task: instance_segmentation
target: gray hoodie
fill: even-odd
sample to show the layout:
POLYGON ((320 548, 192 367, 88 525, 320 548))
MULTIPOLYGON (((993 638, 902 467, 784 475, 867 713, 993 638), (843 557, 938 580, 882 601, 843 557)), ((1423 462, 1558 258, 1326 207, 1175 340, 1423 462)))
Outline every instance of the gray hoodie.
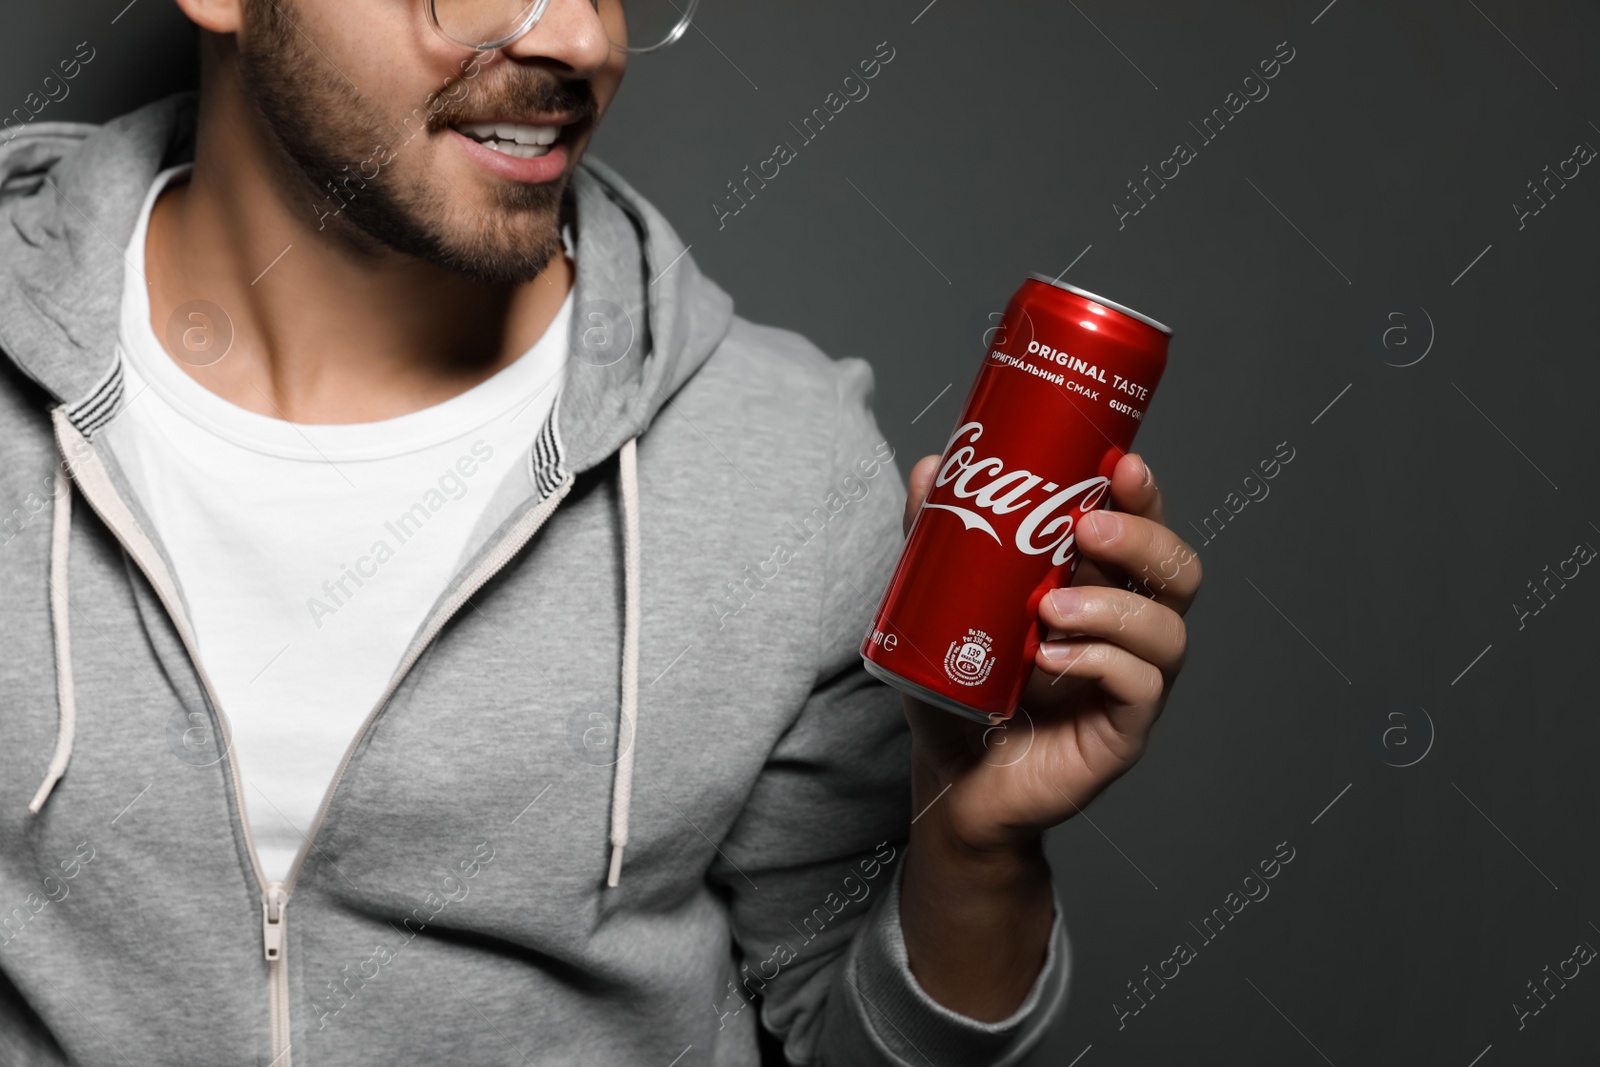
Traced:
POLYGON ((578 269, 569 379, 524 468, 504 486, 381 699, 352 743, 289 880, 266 883, 243 818, 225 711, 213 698, 170 561, 108 447, 127 403, 115 343, 126 246, 154 175, 192 154, 193 100, 180 96, 99 127, 36 123, 0 151, 0 973, 0 1064, 393 1065, 398 1064, 754 1064, 759 1014, 792 1063, 962 1065, 1014 1062, 1037 1040, 1065 998, 1068 954, 1059 909, 1045 969, 1013 1018, 989 1025, 951 1013, 923 994, 909 971, 896 908, 909 805, 909 739, 897 696, 863 673, 856 649, 899 547, 903 485, 870 413, 871 369, 861 360, 830 361, 798 335, 741 321, 658 213, 601 163, 588 161, 574 179, 578 269))

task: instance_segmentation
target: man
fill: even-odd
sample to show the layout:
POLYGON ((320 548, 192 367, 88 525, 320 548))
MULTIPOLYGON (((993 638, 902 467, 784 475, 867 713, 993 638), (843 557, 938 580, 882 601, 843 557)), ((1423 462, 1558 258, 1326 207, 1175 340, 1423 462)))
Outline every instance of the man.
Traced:
POLYGON ((1136 455, 1115 470, 1112 514, 1083 525, 1078 585, 1040 606, 1051 629, 1028 700, 1037 733, 1023 762, 987 758, 982 728, 896 695, 863 674, 856 649, 934 460, 917 464, 904 511, 896 466, 870 415, 871 372, 860 360, 829 361, 798 336, 741 321, 652 207, 583 151, 624 75, 630 32, 619 0, 552 0, 537 9, 454 0, 177 0, 202 31, 202 91, 93 128, 40 123, 15 136, 3 155, 0 312, 5 520, 0 803, 0 1062, 37 1064, 751 1063, 763 1025, 794 1063, 964 1065, 1015 1061, 1056 1015, 1067 985, 1068 949, 1040 838, 1133 764, 1179 668, 1199 562, 1161 522, 1160 492, 1136 455), (1177 573, 1141 598, 1125 576, 1177 573))

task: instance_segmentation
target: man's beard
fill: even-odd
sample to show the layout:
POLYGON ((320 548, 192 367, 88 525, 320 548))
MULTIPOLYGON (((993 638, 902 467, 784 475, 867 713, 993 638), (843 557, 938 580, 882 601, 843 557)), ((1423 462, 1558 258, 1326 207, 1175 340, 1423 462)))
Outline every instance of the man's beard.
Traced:
POLYGON ((299 174, 288 178, 302 187, 289 194, 308 198, 307 211, 324 226, 338 226, 362 244, 379 245, 487 285, 514 286, 533 280, 563 248, 559 226, 568 177, 544 184, 503 183, 496 191, 496 203, 485 213, 440 175, 431 188, 424 173, 405 174, 401 166, 410 143, 476 117, 565 112, 591 123, 598 111, 589 82, 558 82, 544 72, 508 64, 496 83, 472 85, 458 75, 441 93, 390 114, 372 106, 326 58, 307 44, 284 8, 288 0, 247 0, 239 61, 244 90, 299 174))

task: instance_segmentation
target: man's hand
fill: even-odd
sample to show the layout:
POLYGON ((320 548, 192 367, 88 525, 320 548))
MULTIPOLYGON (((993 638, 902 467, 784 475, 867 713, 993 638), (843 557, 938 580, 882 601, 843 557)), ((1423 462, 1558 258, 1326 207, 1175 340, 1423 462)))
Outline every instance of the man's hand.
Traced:
MULTIPOLYGON (((904 703, 913 738, 913 823, 902 886, 901 920, 911 966, 925 992, 954 1011, 991 1022, 1013 1013, 1038 975, 1054 915, 1049 874, 1042 852, 1042 832, 1070 817, 1139 759, 1183 661, 1186 641, 1184 615, 1198 591, 1202 568, 1192 548, 1162 524, 1161 494, 1141 457, 1130 453, 1115 466, 1111 484, 1111 508, 1088 515, 1075 532, 1081 557, 1072 583, 1045 596, 1038 612, 1048 631, 1014 720, 1002 727, 985 726, 905 696, 904 703)), ((929 455, 912 468, 905 521, 908 528, 926 496, 940 457, 929 455)))

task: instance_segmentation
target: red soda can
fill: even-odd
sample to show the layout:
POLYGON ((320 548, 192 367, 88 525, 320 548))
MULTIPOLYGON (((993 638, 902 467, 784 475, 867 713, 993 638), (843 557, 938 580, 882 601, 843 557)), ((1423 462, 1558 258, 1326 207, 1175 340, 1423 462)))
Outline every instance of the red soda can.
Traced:
POLYGON ((1043 275, 1033 274, 1012 297, 946 448, 932 487, 910 530, 903 552, 860 650, 868 673, 920 700, 981 722, 994 723, 1014 715, 1045 630, 1037 615, 1040 601, 1052 589, 1070 583, 1077 561, 1076 530, 1084 515, 1108 503, 1111 471, 1130 446, 1166 365, 1169 328, 1135 311, 1043 275))

